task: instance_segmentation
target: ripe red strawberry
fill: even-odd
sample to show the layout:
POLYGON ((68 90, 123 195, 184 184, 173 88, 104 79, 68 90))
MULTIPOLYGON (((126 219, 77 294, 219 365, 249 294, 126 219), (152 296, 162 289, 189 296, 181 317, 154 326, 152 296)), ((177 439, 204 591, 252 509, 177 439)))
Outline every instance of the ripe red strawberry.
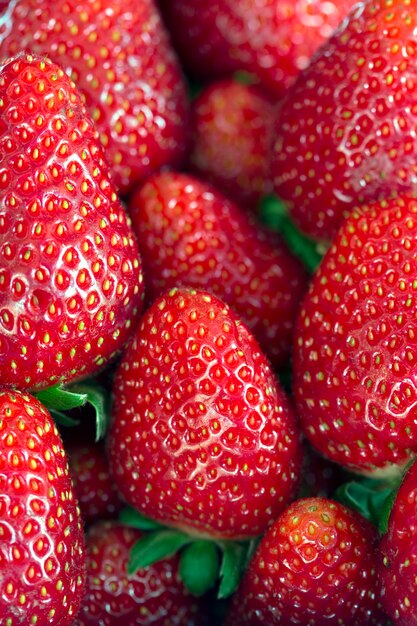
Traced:
POLYGON ((417 49, 417 0, 369 0, 358 5, 344 25, 324 46, 284 99, 277 120, 275 149, 271 167, 276 193, 287 202, 293 217, 301 229, 317 239, 331 239, 343 219, 355 205, 374 200, 382 199, 400 191, 405 192, 416 188, 417 108, 415 93, 415 57, 417 49))
POLYGON ((202 602, 191 596, 185 589, 178 576, 178 556, 160 561, 146 568, 142 568, 132 575, 128 575, 128 564, 131 548, 143 534, 139 531, 114 522, 102 522, 91 526, 87 534, 87 579, 86 592, 82 607, 73 626, 151 626, 203 626, 206 622, 202 609, 202 602))
POLYGON ((417 424, 415 418, 416 390, 415 385, 417 354, 415 338, 417 334, 416 264, 417 232, 417 200, 404 196, 397 199, 373 204, 354 211, 339 232, 317 271, 302 307, 296 327, 296 342, 294 354, 294 396, 301 424, 313 445, 329 458, 359 473, 388 475, 407 463, 417 452, 417 424))
POLYGON ((408 470, 395 498, 388 522, 388 530, 381 541, 380 550, 379 576, 381 583, 381 601, 396 626, 417 626, 417 620, 417 466, 415 462, 408 470))
POLYGON ((109 473, 108 464, 104 443, 79 443, 69 444, 66 448, 73 484, 74 491, 76 495, 84 523, 89 524, 101 520, 114 517, 121 508, 123 503, 109 473))
POLYGON ((35 54, 46 55, 63 68, 77 85, 98 128, 116 187, 123 192, 129 190, 135 183, 163 165, 179 165, 185 152, 187 129, 187 98, 183 77, 154 0, 124 0, 120 3, 113 0, 84 0, 80 3, 74 0, 19 0, 4 5, 0 21, 0 57, 5 58, 26 49, 35 54))
POLYGON ((227 79, 209 84, 193 102, 191 112, 192 148, 189 157, 189 166, 193 172, 212 184, 237 203, 250 209, 255 210, 261 197, 272 191, 269 176, 269 159, 272 147, 272 132, 275 116, 275 108, 258 87, 244 84, 231 79, 227 79))
POLYGON ((0 364, 2 385, 28 389, 40 388, 62 381, 68 381, 94 373, 123 348, 141 306, 143 292, 141 266, 136 242, 125 213, 111 182, 96 131, 82 104, 79 94, 61 68, 43 58, 20 55, 0 65, 0 230, 1 244, 0 267, 0 364))
POLYGON ((84 594, 85 571, 84 535, 79 511, 73 492, 66 457, 59 434, 47 410, 33 397, 17 391, 1 391, 0 396, 0 583, 0 621, 2 625, 25 626, 36 624, 47 626, 71 626, 84 594))
POLYGON ((161 6, 175 44, 188 71, 197 76, 215 77, 228 75, 235 70, 244 69, 258 77, 263 85, 274 95, 282 95, 319 46, 327 39, 343 19, 354 4, 356 0, 286 0, 216 0, 206 3, 197 3, 193 0, 161 0, 161 6))
POLYGON ((300 263, 287 249, 279 238, 263 230, 245 213, 206 183, 184 174, 167 172, 153 175, 132 197, 129 206, 132 223, 138 237, 142 256, 148 297, 153 299, 166 289, 182 284, 209 290, 229 304, 239 314, 255 335, 264 351, 274 365, 279 366, 286 362, 291 348, 293 324, 300 300, 307 287, 307 274, 300 263))
POLYGON ((114 407, 109 436, 110 467, 118 487, 128 503, 148 517, 196 535, 236 539, 255 536, 261 533, 292 497, 297 486, 300 457, 299 439, 292 411, 255 339, 233 311, 220 300, 207 292, 182 288, 173 290, 159 297, 144 315, 132 342, 122 358, 114 383, 114 407))
POLYGON ((376 562, 377 532, 373 525, 357 513, 338 503, 325 498, 305 498, 295 502, 282 513, 263 537, 248 567, 239 589, 233 598, 225 624, 227 626, 286 626, 290 624, 304 626, 363 626, 389 624, 380 607, 377 589, 376 562))

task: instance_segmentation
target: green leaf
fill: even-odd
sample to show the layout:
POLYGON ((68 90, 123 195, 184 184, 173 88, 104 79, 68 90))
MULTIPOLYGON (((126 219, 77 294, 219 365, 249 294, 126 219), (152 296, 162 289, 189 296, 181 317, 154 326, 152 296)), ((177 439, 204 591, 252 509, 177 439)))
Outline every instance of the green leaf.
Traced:
POLYGON ((49 410, 66 411, 81 407, 85 404, 87 397, 85 392, 75 391, 61 385, 56 385, 37 392, 36 396, 41 403, 49 410))
POLYGON ((150 565, 173 555, 183 547, 192 541, 191 537, 179 531, 166 529, 154 531, 146 535, 137 541, 133 546, 130 555, 128 566, 128 573, 133 574, 140 568, 148 567, 150 565))
POLYGON ((300 259, 310 273, 314 273, 320 263, 325 251, 322 245, 310 239, 301 232, 289 216, 285 205, 280 199, 273 195, 268 195, 263 198, 260 208, 260 218, 263 223, 271 229, 279 232, 294 255, 300 259))
POLYGON ((237 542, 225 542, 221 542, 222 558, 220 572, 220 582, 217 597, 220 599, 224 599, 231 595, 237 589, 244 571, 247 558, 248 546, 237 542))
POLYGON ((151 519, 146 517, 136 510, 130 507, 125 507, 119 514, 119 520, 122 524, 139 529, 145 531, 157 530, 164 527, 161 524, 151 519))
POLYGON ((50 411, 52 417, 57 424, 67 427, 74 427, 80 425, 80 420, 75 419, 71 417, 60 411, 51 408, 50 411))
POLYGON ((180 559, 179 574, 186 588, 195 596, 202 596, 215 586, 219 573, 220 564, 219 551, 216 545, 213 541, 203 540, 195 540, 183 550, 180 559))
POLYGON ((357 481, 351 481, 340 486, 334 494, 334 498, 343 504, 357 511, 363 516, 379 527, 380 522, 381 512, 384 508, 393 491, 392 486, 382 487, 380 481, 375 481, 373 484, 368 481, 364 483, 357 481))
POLYGON ((84 382, 73 385, 71 389, 75 392, 80 394, 84 394, 86 399, 86 403, 90 404, 93 408, 95 413, 96 429, 96 441, 98 441, 104 437, 108 428, 110 417, 110 394, 105 391, 100 385, 93 381, 84 382))

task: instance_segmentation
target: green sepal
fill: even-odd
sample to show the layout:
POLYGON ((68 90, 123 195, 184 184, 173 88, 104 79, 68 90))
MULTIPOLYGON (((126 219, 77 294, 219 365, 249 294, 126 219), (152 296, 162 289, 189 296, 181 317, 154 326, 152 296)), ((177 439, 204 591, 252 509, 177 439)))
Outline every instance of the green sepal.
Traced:
POLYGON ((90 380, 66 386, 59 384, 42 390, 35 393, 37 398, 49 411, 58 424, 66 426, 74 426, 78 425, 80 421, 70 416, 66 416, 65 412, 84 407, 88 404, 92 406, 95 414, 96 430, 96 441, 103 438, 107 430, 110 412, 110 395, 99 384, 92 380, 90 380))
POLYGON ((262 223, 272 230, 279 232, 294 255, 301 260, 308 271, 313 274, 320 263, 324 253, 323 245, 305 236, 297 227, 288 214, 285 204, 278 198, 271 193, 263 198, 259 210, 259 216, 262 223))
POLYGON ((162 528, 161 524, 143 515, 138 511, 131 507, 126 507, 121 510, 118 517, 120 522, 125 525, 144 531, 151 531, 156 530, 162 528))
POLYGON ((165 529, 151 532, 145 535, 134 544, 131 551, 128 566, 128 572, 131 576, 140 568, 145 568, 160 560, 170 557, 193 540, 190 536, 177 530, 165 529))
POLYGON ((257 77, 249 72, 244 70, 236 70, 232 76, 233 80, 241 84, 249 86, 259 84, 259 81, 257 77))
POLYGON ((379 527, 380 516, 385 504, 392 493, 392 487, 381 487, 377 480, 374 485, 354 480, 343 484, 338 487, 334 494, 334 498, 341 503, 357 511, 364 517, 371 521, 375 526, 379 527))
POLYGON ((195 596, 202 596, 215 586, 218 579, 220 564, 220 560, 219 551, 216 544, 212 541, 206 540, 195 540, 185 547, 180 556, 179 575, 186 588, 195 596))
POLYGON ((227 541, 221 543, 221 547, 222 559, 219 573, 220 581, 217 594, 218 599, 225 599, 235 592, 239 584, 247 562, 248 546, 237 542, 227 541))

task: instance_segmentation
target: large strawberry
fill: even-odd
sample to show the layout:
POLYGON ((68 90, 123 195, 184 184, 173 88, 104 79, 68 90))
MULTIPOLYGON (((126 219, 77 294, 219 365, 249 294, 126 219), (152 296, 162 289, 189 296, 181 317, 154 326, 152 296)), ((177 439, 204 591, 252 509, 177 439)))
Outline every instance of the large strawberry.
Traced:
POLYGON ((255 210, 261 197, 271 192, 269 173, 269 163, 272 146, 272 133, 275 115, 275 107, 257 86, 242 83, 232 79, 226 79, 209 84, 192 103, 191 116, 192 144, 188 160, 188 167, 203 179, 213 184, 238 204, 255 210))
POLYGON ((296 327, 296 341, 294 353, 294 395, 301 424, 313 445, 330 458, 355 471, 368 474, 389 474, 407 463, 417 452, 417 423, 415 418, 417 373, 417 300, 416 295, 417 199, 405 197, 372 204, 354 211, 339 232, 317 271, 302 307, 296 327))
POLYGON ((307 274, 300 263, 288 250, 279 238, 264 231, 245 213, 206 183, 188 175, 174 172, 153 174, 132 197, 128 208, 138 237, 143 261, 147 294, 151 300, 166 289, 182 284, 209 290, 227 302, 250 328, 273 364, 278 366, 286 362, 290 352, 293 326, 300 300, 307 288, 307 274))
POLYGON ((163 560, 146 568, 141 568, 133 574, 128 574, 128 566, 131 548, 143 534, 139 531, 114 522, 100 522, 91 527, 87 534, 87 577, 86 592, 75 626, 202 626, 207 623, 203 609, 203 603, 190 595, 185 589, 179 578, 178 571, 178 557, 163 560))
POLYGON ((245 69, 258 78, 271 94, 281 96, 316 50, 331 34, 354 4, 356 0, 238 0, 213 0, 209 2, 197 2, 193 0, 159 0, 175 44, 188 71, 199 77, 225 76, 236 70, 245 69))
POLYGON ((44 626, 71 626, 84 594, 85 572, 84 536, 79 510, 73 492, 66 457, 59 434, 47 410, 33 397, 17 391, 1 391, 0 396, 0 537, 0 621, 2 625, 25 626, 38 624, 44 626))
POLYGON ((388 527, 380 545, 380 552, 379 575, 381 583, 381 601, 396 626, 417 626, 417 463, 413 463, 407 472, 395 497, 388 521, 388 527))
POLYGON ((119 489, 127 502, 147 516, 170 526, 201 536, 239 539, 256 536, 264 530, 293 495, 297 485, 300 459, 299 440, 293 413, 257 342, 235 313, 219 299, 205 291, 195 291, 184 287, 162 294, 145 313, 130 345, 122 358, 114 383, 114 407, 109 436, 110 466, 119 489))
POLYGON ((185 147, 187 108, 185 84, 176 57, 171 47, 154 0, 84 0, 80 3, 74 0, 16 0, 3 6, 0 16, 0 57, 12 56, 23 50, 49 57, 69 74, 84 97, 88 109, 97 125, 117 189, 124 192, 155 169, 167 164, 178 165, 184 155, 185 147))
POLYGON ((136 241, 109 175, 95 128, 74 85, 59 66, 43 58, 20 55, 0 65, 0 233, 1 241, 0 274, 0 380, 2 385, 33 389, 85 376, 96 371, 121 350, 131 330, 141 306, 143 292, 141 266, 136 241))
POLYGON ((284 98, 276 124, 276 140, 271 169, 276 192, 288 205, 292 215, 302 230, 318 239, 331 239, 346 214, 357 204, 387 197, 397 192, 416 189, 417 103, 415 88, 417 68, 416 60, 417 40, 417 0, 368 0, 359 4, 342 27, 323 47, 284 98))
POLYGON ((371 523, 357 513, 338 503, 328 499, 316 497, 298 500, 283 511, 263 537, 250 563, 239 588, 232 601, 226 621, 226 626, 279 626, 297 625, 302 626, 364 626, 388 624, 388 620, 380 607, 376 569, 377 530, 371 523))

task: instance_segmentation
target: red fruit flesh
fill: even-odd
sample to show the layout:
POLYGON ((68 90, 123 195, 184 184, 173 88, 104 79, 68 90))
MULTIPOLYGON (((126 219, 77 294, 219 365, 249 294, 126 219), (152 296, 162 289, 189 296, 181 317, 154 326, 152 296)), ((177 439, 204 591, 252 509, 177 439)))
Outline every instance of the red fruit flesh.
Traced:
POLYGON ((141 307, 143 292, 141 265, 136 242, 123 208, 112 185, 95 129, 74 86, 58 66, 38 57, 22 55, 6 62, 0 69, 0 364, 2 385, 28 389, 45 387, 62 381, 67 382, 96 372, 122 350, 141 307))
POLYGON ((240 316, 254 334, 273 365, 277 367, 286 364, 291 350, 293 327, 300 301, 307 288, 307 274, 299 261, 287 249, 280 238, 265 231, 249 216, 206 183, 184 174, 166 172, 154 175, 133 195, 129 207, 133 227, 138 237, 143 263, 148 298, 152 300, 165 290, 181 285, 208 290, 228 303, 240 316))
POLYGON ((417 620, 417 480, 417 464, 414 463, 408 470, 398 491, 389 517, 388 530, 381 541, 379 554, 380 558, 378 571, 381 587, 381 602, 396 626, 417 626, 417 620))
POLYGON ((48 412, 35 398, 18 392, 2 391, 0 396, 0 624, 22 625, 37 624, 44 626, 70 626, 73 622, 84 593, 85 573, 84 535, 79 510, 74 497, 65 454, 59 434, 48 412))
POLYGON ((88 109, 97 126, 116 187, 123 193, 151 172, 167 164, 179 166, 186 150, 188 108, 186 89, 180 68, 153 0, 125 0, 118 2, 111 0, 85 0, 81 3, 73 0, 20 0, 10 2, 0 21, 0 56, 6 58, 27 49, 34 54, 45 55, 62 67, 75 83, 82 94, 88 109))
POLYGON ((263 537, 247 569, 240 587, 233 598, 225 624, 231 626, 285 626, 291 625, 308 626, 363 626, 389 624, 379 606, 377 588, 376 563, 377 531, 368 521, 340 504, 324 498, 305 498, 293 503, 281 514, 263 537))
POLYGON ((109 436, 110 467, 117 485, 127 502, 147 516, 196 535, 237 539, 255 536, 262 532, 294 494, 298 481, 300 447, 292 411, 255 339, 234 313, 219 299, 207 293, 181 288, 162 295, 146 312, 131 344, 126 351, 116 374, 113 392, 115 401, 109 436))
POLYGON ((188 594, 178 576, 178 558, 174 557, 156 563, 146 568, 140 569, 133 575, 128 575, 127 567, 132 547, 142 536, 141 532, 113 522, 103 522, 96 524, 89 529, 87 536, 87 583, 84 601, 74 626, 169 626, 203 626, 206 622, 202 608, 202 602, 188 594))
POLYGON ((417 333, 416 264, 417 200, 400 196, 396 199, 355 210, 339 232, 320 266, 302 306, 297 324, 293 366, 294 374, 294 394, 301 425, 313 445, 329 458, 356 472, 381 475, 399 471, 417 451, 417 427, 415 418, 417 362, 416 337, 417 333))
POLYGON ((316 239, 330 240, 343 220, 354 206, 416 189, 416 165, 415 154, 417 149, 415 79, 417 44, 417 1, 372 0, 358 5, 344 25, 323 47, 284 98, 276 123, 276 141, 271 167, 275 191, 288 205, 294 219, 302 230, 316 239))

